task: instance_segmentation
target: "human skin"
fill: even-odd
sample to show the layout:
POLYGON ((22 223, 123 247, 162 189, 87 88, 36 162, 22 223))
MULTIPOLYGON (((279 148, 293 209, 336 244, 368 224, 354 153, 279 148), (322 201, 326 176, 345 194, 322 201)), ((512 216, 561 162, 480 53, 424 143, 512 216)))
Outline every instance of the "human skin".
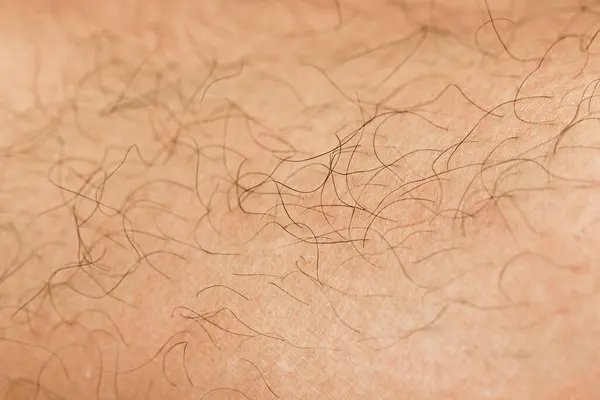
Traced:
POLYGON ((3 399, 596 399, 600 394, 599 291, 600 177, 598 123, 600 68, 600 6, 566 1, 300 1, 133 1, 82 2, 64 1, 3 2, 0 14, 0 255, 0 392, 3 399))

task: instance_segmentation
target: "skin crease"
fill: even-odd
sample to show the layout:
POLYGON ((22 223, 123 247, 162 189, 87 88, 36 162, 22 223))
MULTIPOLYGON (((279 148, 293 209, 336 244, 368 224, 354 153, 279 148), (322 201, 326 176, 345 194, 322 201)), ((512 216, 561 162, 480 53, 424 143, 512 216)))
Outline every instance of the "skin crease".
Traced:
POLYGON ((600 6, 591 3, 527 1, 405 2, 298 1, 284 2, 82 2, 64 1, 3 2, 0 25, 1 150, 0 170, 0 392, 3 399, 185 399, 595 399, 599 394, 599 219, 598 106, 600 6))

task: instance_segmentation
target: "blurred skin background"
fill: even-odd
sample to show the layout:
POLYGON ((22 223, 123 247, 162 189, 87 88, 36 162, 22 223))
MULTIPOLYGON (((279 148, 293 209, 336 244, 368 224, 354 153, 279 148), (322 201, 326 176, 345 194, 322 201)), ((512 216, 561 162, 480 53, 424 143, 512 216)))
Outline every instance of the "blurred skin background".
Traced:
POLYGON ((11 399, 593 399, 600 395, 598 358, 599 308, 598 236, 600 216, 598 112, 600 4, 592 1, 236 1, 110 1, 100 3, 32 0, 0 2, 0 398, 11 399))

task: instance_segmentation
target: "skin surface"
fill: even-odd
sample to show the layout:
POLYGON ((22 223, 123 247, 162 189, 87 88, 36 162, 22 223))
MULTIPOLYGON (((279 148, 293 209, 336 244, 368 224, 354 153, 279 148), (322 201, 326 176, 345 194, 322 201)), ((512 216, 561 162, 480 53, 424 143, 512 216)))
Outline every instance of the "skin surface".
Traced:
POLYGON ((600 248, 600 165, 599 161, 600 4, 569 1, 285 1, 34 1, 2 2, 0 16, 0 365, 1 399, 594 399, 600 395, 600 248))

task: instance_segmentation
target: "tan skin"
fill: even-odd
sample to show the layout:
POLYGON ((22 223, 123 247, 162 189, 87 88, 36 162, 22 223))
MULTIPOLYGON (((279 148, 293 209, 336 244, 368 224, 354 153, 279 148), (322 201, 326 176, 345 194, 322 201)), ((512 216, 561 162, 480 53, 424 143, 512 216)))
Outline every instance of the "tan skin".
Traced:
POLYGON ((330 1, 251 2, 157 2, 118 2, 34 1, 3 5, 1 55, 0 318, 0 392, 5 399, 186 399, 594 399, 599 393, 598 321, 600 204, 598 152, 598 99, 600 6, 561 2, 373 2, 330 1))

